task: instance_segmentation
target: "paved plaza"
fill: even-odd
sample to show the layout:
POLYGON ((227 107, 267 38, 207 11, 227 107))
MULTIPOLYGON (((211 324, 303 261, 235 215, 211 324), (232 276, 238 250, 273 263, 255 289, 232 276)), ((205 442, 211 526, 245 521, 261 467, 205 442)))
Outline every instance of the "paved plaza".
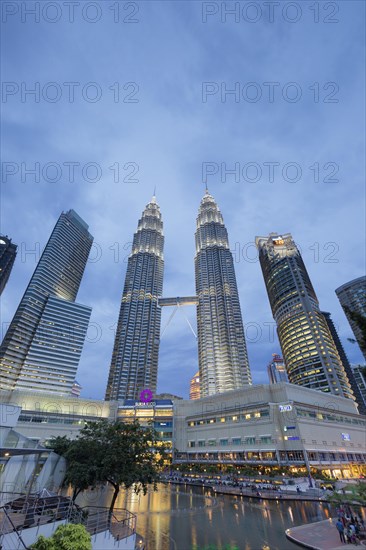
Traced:
MULTIPOLYGON (((347 550, 357 548, 362 549, 366 548, 365 540, 362 541, 360 545, 346 544, 340 542, 339 534, 336 528, 335 524, 337 520, 334 518, 313 523, 291 528, 286 530, 286 535, 290 540, 313 550, 347 550)), ((363 530, 363 536, 366 534, 363 530)))

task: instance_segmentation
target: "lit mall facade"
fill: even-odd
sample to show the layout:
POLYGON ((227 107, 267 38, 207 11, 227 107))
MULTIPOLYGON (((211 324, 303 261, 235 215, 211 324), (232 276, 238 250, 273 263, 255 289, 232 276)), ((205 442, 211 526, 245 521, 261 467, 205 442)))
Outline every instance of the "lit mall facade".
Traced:
POLYGON ((1 400, 11 408, 20 406, 22 410, 16 426, 17 432, 43 443, 55 436, 76 437, 86 421, 93 421, 103 418, 113 421, 132 421, 136 419, 143 425, 152 424, 167 447, 172 448, 174 467, 188 469, 196 464, 207 465, 243 467, 247 465, 272 469, 283 465, 292 469, 315 468, 326 472, 333 477, 348 477, 366 474, 366 417, 357 413, 356 406, 351 400, 282 382, 270 385, 253 385, 242 389, 196 400, 160 399, 147 403, 132 400, 112 401, 93 400, 20 391, 2 392, 1 400))
POLYGON ((366 474, 366 417, 358 415, 354 401, 286 383, 278 383, 270 385, 255 385, 243 389, 194 401, 179 401, 175 403, 174 430, 174 462, 184 469, 196 464, 213 465, 232 465, 238 468, 248 466, 263 466, 262 470, 285 466, 306 471, 310 468, 322 470, 334 477, 348 477, 366 474))

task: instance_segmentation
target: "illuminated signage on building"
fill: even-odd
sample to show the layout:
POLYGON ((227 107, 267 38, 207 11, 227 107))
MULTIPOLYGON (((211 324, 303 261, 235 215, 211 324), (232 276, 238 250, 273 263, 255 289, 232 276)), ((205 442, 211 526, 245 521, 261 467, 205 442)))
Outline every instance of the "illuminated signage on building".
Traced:
POLYGON ((292 411, 292 405, 288 404, 284 405, 279 405, 279 411, 282 412, 287 412, 292 411))
POLYGON ((350 439, 351 439, 349 434, 347 433, 342 433, 341 436, 342 434, 342 439, 346 441, 350 441, 350 439))

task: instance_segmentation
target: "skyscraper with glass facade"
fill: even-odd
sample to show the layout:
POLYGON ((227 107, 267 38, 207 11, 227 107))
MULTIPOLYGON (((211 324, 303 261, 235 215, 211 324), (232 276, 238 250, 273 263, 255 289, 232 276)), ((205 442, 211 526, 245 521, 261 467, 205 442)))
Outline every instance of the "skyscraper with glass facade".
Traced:
POLYGON ((352 390, 359 410, 360 414, 366 414, 366 408, 358 385, 354 375, 354 371, 351 366, 340 339, 336 328, 329 312, 323 312, 322 313, 325 319, 335 344, 337 349, 338 353, 343 365, 352 390))
POLYGON ((335 291, 348 320, 365 359, 366 359, 366 342, 365 331, 362 331, 361 324, 365 327, 366 319, 366 276, 363 276, 344 284, 335 291))
POLYGON ((75 302, 76 297, 90 251, 93 239, 88 230, 88 225, 73 211, 61 214, 46 245, 32 277, 7 331, 0 349, 0 388, 8 390, 25 388, 35 390, 69 394, 72 388, 88 325, 91 309, 75 302))
POLYGON ((222 215, 213 197, 206 190, 198 212, 195 240, 196 245, 195 268, 196 290, 198 303, 197 310, 199 374, 202 397, 237 389, 251 383, 251 374, 249 366, 240 305, 232 255, 230 251, 227 232, 222 215))
POLYGON ((0 296, 3 291, 8 280, 14 263, 17 251, 17 246, 6 236, 0 236, 0 296))
POLYGON ((106 392, 106 400, 133 399, 139 399, 142 390, 150 390, 152 394, 156 393, 161 316, 161 310, 158 301, 162 294, 164 263, 163 254, 164 242, 162 217, 155 196, 147 205, 138 223, 138 227, 133 239, 132 250, 129 257, 115 339, 106 392))
POLYGON ((366 370, 366 365, 354 365, 350 368, 352 368, 353 374, 362 400, 363 406, 359 407, 359 411, 363 414, 366 414, 366 370), (362 410, 365 411, 364 413, 362 413, 362 410))
POLYGON ((298 248, 292 238, 291 234, 280 235, 272 233, 266 237, 256 237, 256 245, 259 251, 259 258, 273 315, 277 325, 277 330, 290 383, 296 384, 345 397, 354 398, 346 373, 325 318, 319 308, 318 300, 298 248))

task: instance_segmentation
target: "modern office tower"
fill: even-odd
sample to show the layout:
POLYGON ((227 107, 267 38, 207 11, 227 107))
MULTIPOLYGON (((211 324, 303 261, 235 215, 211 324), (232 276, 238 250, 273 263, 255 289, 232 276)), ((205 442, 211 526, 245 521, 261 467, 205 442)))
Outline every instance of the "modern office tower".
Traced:
POLYGON ((129 257, 110 369, 106 393, 106 400, 139 399, 142 390, 150 390, 152 394, 156 393, 161 316, 161 309, 157 301, 162 294, 164 265, 163 252, 164 242, 162 217, 155 196, 147 205, 138 223, 138 227, 133 239, 132 251, 129 257))
POLYGON ((280 235, 272 233, 266 237, 256 237, 256 245, 259 251, 259 258, 273 315, 276 322, 279 339, 290 383, 354 399, 346 373, 324 316, 320 312, 317 297, 299 251, 290 234, 280 235))
POLYGON ((288 379, 285 364, 283 358, 277 354, 272 354, 272 360, 267 367, 270 384, 273 384, 283 382, 288 382, 288 379))
POLYGON ((0 296, 3 291, 8 280, 14 263, 17 251, 17 246, 6 236, 0 236, 0 296))
POLYGON ((6 334, 0 349, 0 388, 8 390, 28 388, 27 389, 69 394, 72 388, 89 320, 91 308, 75 303, 76 297, 84 271, 93 239, 88 230, 88 225, 71 209, 60 215, 6 334))
MULTIPOLYGON (((354 365, 350 368, 352 368, 353 374, 361 396, 363 404, 363 409, 366 410, 366 365, 354 365)), ((361 407, 359 407, 360 413, 361 411, 361 407)), ((362 413, 362 414, 366 414, 366 413, 362 413)))
POLYGON ((366 319, 366 276, 363 276, 346 283, 338 288, 335 291, 348 320, 351 326, 353 332, 363 354, 366 360, 366 345, 365 328, 362 332, 360 325, 360 321, 365 327, 366 319))
POLYGON ((201 397, 212 395, 240 388, 247 384, 251 384, 251 375, 248 360, 241 312, 232 255, 229 248, 228 236, 222 215, 214 199, 206 190, 199 208, 195 238, 196 246, 195 267, 196 291, 198 303, 197 310, 199 369, 201 389, 201 397))
POLYGON ((323 312, 322 313, 325 319, 335 344, 337 349, 338 353, 343 365, 352 390, 359 410, 360 414, 366 414, 366 408, 358 385, 355 379, 353 371, 343 347, 341 342, 337 331, 329 312, 323 312))
POLYGON ((190 382, 190 386, 189 399, 193 400, 194 399, 199 399, 200 397, 200 383, 199 370, 192 378, 190 382))

